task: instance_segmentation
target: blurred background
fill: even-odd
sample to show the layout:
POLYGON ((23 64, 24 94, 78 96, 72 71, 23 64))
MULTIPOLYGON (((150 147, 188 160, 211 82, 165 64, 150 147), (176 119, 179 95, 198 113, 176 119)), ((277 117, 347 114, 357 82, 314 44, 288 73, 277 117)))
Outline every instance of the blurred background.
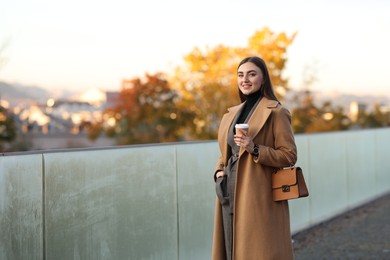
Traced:
POLYGON ((265 59, 271 72, 273 84, 282 104, 289 108, 293 116, 293 129, 295 133, 312 133, 386 127, 390 126, 390 78, 386 71, 390 66, 390 34, 390 3, 384 0, 328 1, 279 0, 266 2, 250 0, 182 1, 173 0, 125 1, 81 1, 16 0, 0 3, 0 151, 3 152, 185 141, 215 139, 220 119, 228 107, 238 104, 236 70, 240 59, 254 54, 265 59))

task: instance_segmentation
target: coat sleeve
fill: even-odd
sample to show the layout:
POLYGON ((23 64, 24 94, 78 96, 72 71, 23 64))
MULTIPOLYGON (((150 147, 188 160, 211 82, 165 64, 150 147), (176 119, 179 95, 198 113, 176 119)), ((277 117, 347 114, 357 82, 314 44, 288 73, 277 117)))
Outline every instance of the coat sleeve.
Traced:
POLYGON ((214 174, 214 180, 215 182, 217 178, 216 177, 216 173, 220 171, 223 171, 224 170, 224 166, 225 166, 222 158, 222 154, 221 157, 220 155, 217 161, 217 163, 215 167, 214 174))
POLYGON ((278 168, 286 167, 296 163, 297 159, 297 150, 291 124, 291 114, 287 109, 283 107, 278 108, 273 110, 272 116, 273 118, 267 123, 274 124, 269 129, 273 132, 274 142, 274 146, 272 147, 261 145, 259 147, 259 156, 256 158, 254 158, 255 162, 265 165, 278 168))

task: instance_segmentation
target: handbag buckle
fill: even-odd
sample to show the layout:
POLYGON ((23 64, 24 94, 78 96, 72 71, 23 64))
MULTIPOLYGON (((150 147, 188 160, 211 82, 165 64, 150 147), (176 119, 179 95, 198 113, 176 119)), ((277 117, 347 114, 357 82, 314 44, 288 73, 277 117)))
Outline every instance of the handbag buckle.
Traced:
POLYGON ((288 185, 283 185, 282 187, 282 191, 285 192, 290 192, 290 186, 288 185))
POLYGON ((294 166, 295 164, 291 162, 290 165, 290 169, 293 170, 294 168, 294 166))

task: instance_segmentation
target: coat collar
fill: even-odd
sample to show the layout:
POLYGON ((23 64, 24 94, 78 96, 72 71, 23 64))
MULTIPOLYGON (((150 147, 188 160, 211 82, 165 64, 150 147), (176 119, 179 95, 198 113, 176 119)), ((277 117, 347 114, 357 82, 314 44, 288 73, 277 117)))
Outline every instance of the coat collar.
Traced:
MULTIPOLYGON (((275 100, 271 100, 265 97, 263 97, 255 109, 248 122, 249 126, 249 135, 253 138, 258 134, 264 125, 272 111, 272 108, 276 108, 278 106, 279 102, 275 100)), ((245 103, 241 104, 230 108, 228 108, 228 112, 225 116, 228 123, 229 121, 229 125, 225 127, 222 134, 227 137, 228 131, 229 128, 234 119, 241 110, 245 103)), ((244 151, 244 149, 240 149, 240 156, 244 151)), ((226 150, 227 148, 227 142, 226 144, 226 150)))
POLYGON ((249 120, 248 123, 250 127, 249 130, 249 135, 253 138, 259 133, 272 111, 272 108, 276 108, 278 106, 279 102, 275 100, 271 100, 267 98, 263 97, 255 109, 255 110, 249 120))

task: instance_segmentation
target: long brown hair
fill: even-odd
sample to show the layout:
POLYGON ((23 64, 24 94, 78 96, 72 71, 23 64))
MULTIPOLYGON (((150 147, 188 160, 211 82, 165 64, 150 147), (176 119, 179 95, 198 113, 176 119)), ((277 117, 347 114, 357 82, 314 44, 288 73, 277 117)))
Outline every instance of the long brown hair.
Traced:
MULTIPOLYGON (((251 56, 244 59, 240 62, 237 68, 238 69, 241 65, 245 63, 250 62, 256 65, 262 72, 263 73, 264 81, 260 88, 261 95, 262 97, 266 97, 269 99, 278 101, 278 100, 273 90, 273 87, 265 61, 259 57, 255 56, 251 56)), ((242 102, 246 101, 246 96, 242 93, 240 89, 238 88, 240 100, 242 102)))

